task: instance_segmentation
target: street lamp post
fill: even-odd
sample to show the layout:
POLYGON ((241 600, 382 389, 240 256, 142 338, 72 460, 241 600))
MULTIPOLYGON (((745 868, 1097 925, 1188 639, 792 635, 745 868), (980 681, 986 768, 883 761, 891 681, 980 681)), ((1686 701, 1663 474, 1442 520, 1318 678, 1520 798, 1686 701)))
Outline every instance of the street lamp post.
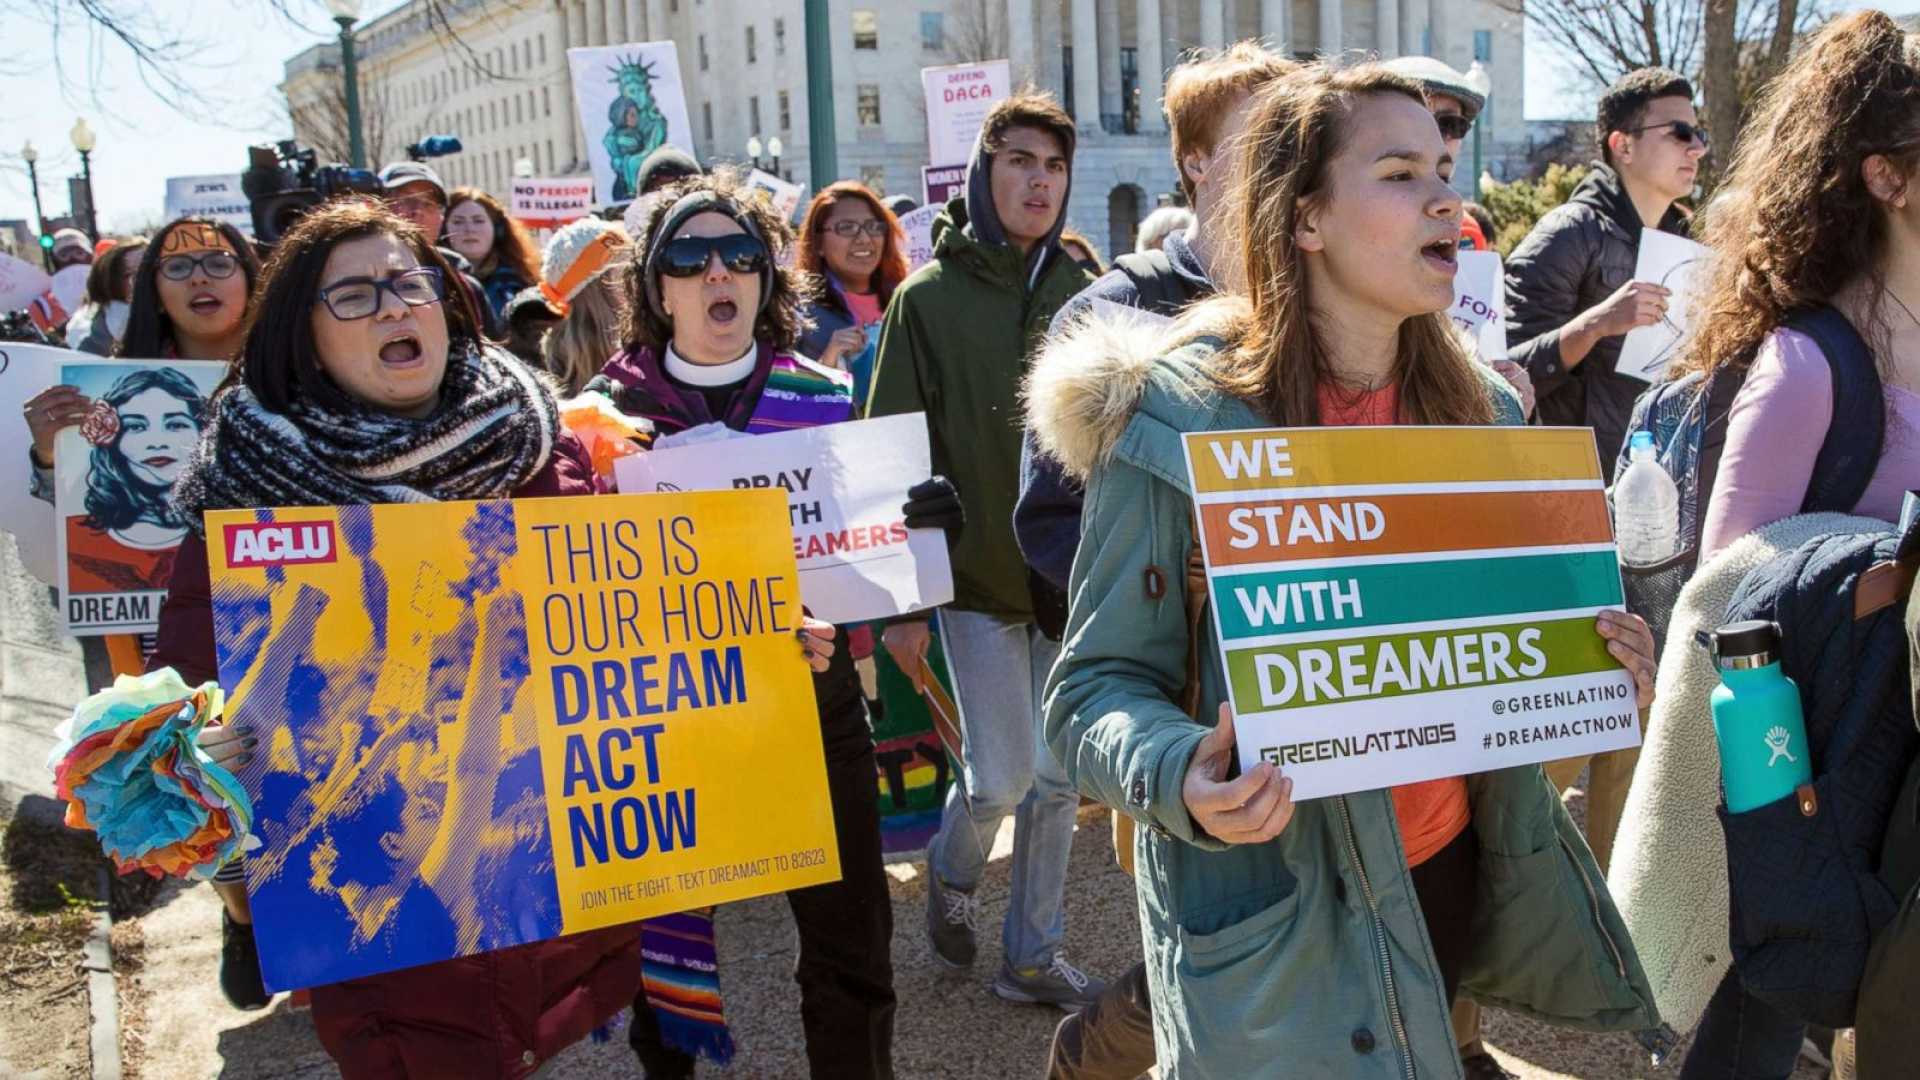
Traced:
POLYGON ((804 0, 808 101, 808 125, 811 183, 816 190, 833 182, 838 174, 832 69, 832 31, 827 0, 804 0))
POLYGON ((781 175, 780 161, 782 157, 783 145, 781 139, 776 136, 767 141, 767 149, 772 161, 772 173, 777 176, 781 175))
POLYGON ((340 26, 340 43, 348 129, 350 166, 362 169, 367 167, 365 156, 356 65, 355 46, 352 28, 361 11, 361 0, 327 0, 326 5, 335 22, 340 26))
POLYGON ((97 220, 94 191, 91 184, 90 156, 96 144, 95 135, 84 119, 79 118, 70 132, 71 142, 81 158, 83 173, 83 185, 86 192, 87 231, 91 241, 98 243, 97 220))
POLYGON ((1485 104, 1473 128, 1473 158, 1474 180, 1473 197, 1476 202, 1482 197, 1483 177, 1487 176, 1482 159, 1482 130, 1490 120, 1491 93, 1492 89, 1490 76, 1481 60, 1475 59, 1466 74, 1466 79, 1470 88, 1480 93, 1485 104))
MULTIPOLYGON (((19 154, 28 168, 35 211, 37 233, 44 236, 46 229, 46 223, 41 201, 37 178, 37 167, 38 152, 28 140, 19 154)), ((44 244, 40 244, 44 269, 53 270, 50 248, 44 244)))
POLYGON ((764 148, 760 137, 757 134, 750 136, 746 144, 746 153, 752 162, 752 167, 756 170, 761 169, 761 157, 764 148))

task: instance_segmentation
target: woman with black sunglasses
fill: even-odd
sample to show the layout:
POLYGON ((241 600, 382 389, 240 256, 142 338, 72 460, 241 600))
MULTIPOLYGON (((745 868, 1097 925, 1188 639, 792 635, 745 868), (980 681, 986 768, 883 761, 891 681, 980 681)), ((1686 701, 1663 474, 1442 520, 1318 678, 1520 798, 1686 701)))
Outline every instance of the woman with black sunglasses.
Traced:
MULTIPOLYGON (((593 494, 598 488, 584 448, 560 427, 554 391, 507 352, 480 339, 477 312, 457 289, 448 303, 451 269, 420 230, 374 205, 342 201, 311 211, 279 244, 261 282, 240 361, 208 405, 204 435, 174 489, 174 504, 193 529, 179 548, 151 667, 171 667, 193 685, 218 676, 204 511, 593 494)), ((407 715, 391 696, 367 705, 337 704, 340 724, 384 723, 382 739, 362 745, 363 768, 349 781, 326 754, 275 751, 275 725, 214 729, 199 743, 214 760, 240 772, 252 791, 293 791, 295 812, 330 847, 339 815, 355 815, 360 829, 390 830, 329 866, 308 898, 317 916, 340 921, 343 907, 370 941, 398 936, 477 934, 483 953, 311 989, 312 1012, 320 1040, 345 1076, 521 1076, 610 1018, 632 998, 640 982, 637 923, 506 948, 494 923, 460 915, 460 903, 510 885, 485 872, 424 874, 425 853, 472 842, 447 830, 480 824, 449 810, 447 785, 431 779, 451 751, 452 725, 407 715), (409 761, 426 779, 403 782, 409 761)), ((223 986, 238 1007, 267 1005, 236 861, 215 877, 227 902, 223 986)), ((320 685, 370 678, 389 646, 377 632, 360 662, 303 654, 286 657, 320 685)), ((503 754, 525 759, 524 739, 499 730, 501 717, 475 711, 460 727, 491 731, 503 754)), ((289 855, 287 830, 263 831, 264 856, 306 869, 307 859, 289 855)), ((428 650, 450 648, 461 665, 471 650, 445 638, 428 650)), ((413 586, 395 583, 389 603, 405 604, 413 586)))
MULTIPOLYGON (((683 181, 660 193, 639 239, 641 253, 624 272, 628 304, 625 346, 587 387, 609 394, 623 412, 649 419, 664 440, 693 428, 717 424, 752 435, 847 421, 856 413, 851 377, 796 354, 813 279, 780 266, 792 232, 770 205, 724 172, 683 181)), ((788 893, 801 945, 796 969, 810 1067, 813 1076, 889 1078, 895 1002, 890 952, 893 916, 882 862, 874 747, 862 688, 849 650, 836 648, 814 681, 843 879, 788 893)), ((652 1008, 637 1000, 631 1040, 650 1079, 692 1076, 694 1059, 666 1043, 652 1008)), ((908 527, 958 526, 958 503, 949 484, 937 479, 912 489, 905 516, 908 527)))

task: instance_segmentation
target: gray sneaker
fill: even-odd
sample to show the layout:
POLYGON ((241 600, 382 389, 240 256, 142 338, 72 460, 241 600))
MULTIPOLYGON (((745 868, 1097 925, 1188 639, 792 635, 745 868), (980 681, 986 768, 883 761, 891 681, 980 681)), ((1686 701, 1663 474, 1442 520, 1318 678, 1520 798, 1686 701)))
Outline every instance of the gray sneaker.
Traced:
POLYGON ((927 931, 935 956, 950 967, 963 968, 973 965, 977 957, 977 934, 981 902, 972 893, 944 886, 935 873, 928 873, 927 931))
POLYGON ((1057 950, 1048 964, 1043 967, 1016 969, 1004 962, 992 986, 993 992, 1001 998, 1012 1002, 1049 1004, 1071 1011, 1077 1011, 1093 1002, 1105 990, 1106 982, 1081 971, 1069 963, 1057 950))

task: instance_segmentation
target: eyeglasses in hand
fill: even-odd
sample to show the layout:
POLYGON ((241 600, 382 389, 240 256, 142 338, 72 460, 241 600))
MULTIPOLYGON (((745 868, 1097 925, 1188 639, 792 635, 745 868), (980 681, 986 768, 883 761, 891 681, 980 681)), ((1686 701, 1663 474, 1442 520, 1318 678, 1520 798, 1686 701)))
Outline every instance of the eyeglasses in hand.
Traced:
POLYGON ((384 281, 363 277, 347 278, 319 290, 320 299, 336 320, 351 321, 372 317, 382 306, 381 292, 390 292, 408 307, 420 307, 437 303, 444 299, 444 284, 440 271, 434 267, 418 267, 395 274, 384 281))

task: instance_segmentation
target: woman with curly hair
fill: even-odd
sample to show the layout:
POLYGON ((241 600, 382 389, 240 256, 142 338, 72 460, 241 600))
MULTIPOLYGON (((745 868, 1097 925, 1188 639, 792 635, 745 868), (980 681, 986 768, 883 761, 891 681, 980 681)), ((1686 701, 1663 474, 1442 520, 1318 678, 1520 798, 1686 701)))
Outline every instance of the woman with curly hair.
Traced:
MULTIPOLYGON (((660 193, 637 240, 639 253, 623 270, 627 304, 626 345, 587 388, 608 393, 622 412, 650 420, 663 441, 691 428, 720 424, 749 436, 848 421, 855 411, 851 376, 796 355, 810 281, 781 265, 792 232, 770 205, 723 172, 680 182, 660 193)), ((817 1076, 889 1078, 895 996, 890 955, 892 913, 881 853, 875 754, 864 695, 849 650, 838 649, 814 680, 842 880, 787 893, 801 943, 796 969, 810 1069, 817 1076)), ((672 1009, 654 1010, 644 998, 636 1002, 632 1042, 650 1078, 691 1076, 694 1059, 661 1037, 672 1009)), ((913 488, 903 515, 909 528, 957 524, 957 501, 949 484, 931 482, 913 488)))
POLYGON ((872 373, 880 323, 894 291, 909 273, 899 221, 869 188, 855 181, 840 181, 817 193, 806 212, 800 231, 795 261, 797 269, 817 276, 823 287, 804 313, 811 325, 801 340, 801 350, 823 365, 850 372, 854 376, 856 401, 864 404, 872 373))
MULTIPOLYGON (((1920 187, 1920 38, 1903 32, 1886 14, 1863 10, 1830 22, 1768 87, 1755 107, 1720 194, 1702 217, 1712 266, 1704 292, 1694 301, 1694 332, 1676 366, 1676 374, 1703 373, 1701 394, 1711 403, 1732 391, 1721 458, 1705 507, 1700 546, 1702 564, 1745 534, 1795 515, 1842 480, 1861 492, 1850 510, 1857 515, 1897 521, 1904 493, 1920 476, 1920 187), (1880 426, 1879 454, 1822 468, 1822 447, 1835 424, 1880 426), (1852 420, 1836 389, 1838 365, 1850 364, 1878 377, 1880 396, 1852 420), (1856 336, 1867 354, 1827 355, 1809 332, 1817 326, 1829 342, 1856 336)), ((1805 1026, 1780 995, 1781 969, 1743 973, 1737 960, 1708 1000, 1682 1078, 1785 1076, 1800 1054, 1805 1026)), ((1871 759, 1864 738, 1851 750, 1845 819, 1877 831, 1887 819, 1897 771, 1870 782, 1858 763, 1871 759)), ((1864 909, 1892 912, 1898 901, 1875 873, 1854 884, 1837 878, 1831 888, 1855 892, 1864 909)), ((1879 851, 1882 839, 1847 824, 1826 826, 1836 843, 1879 851)), ((1725 814, 1726 829, 1754 827, 1748 814, 1725 814)), ((1912 729, 1902 725, 1906 752, 1886 755, 1895 764, 1911 756, 1912 729)))
POLYGON ((1701 540, 1702 561, 1749 531, 1797 513, 1815 481, 1814 469, 1835 405, 1829 362, 1810 336, 1785 326, 1792 316, 1828 306, 1845 318, 1872 352, 1884 388, 1886 427, 1882 453, 1854 513, 1896 520, 1904 492, 1920 474, 1920 191, 1913 186, 1920 163, 1920 44, 1882 13, 1862 10, 1830 24, 1767 89, 1750 121, 1720 195, 1703 216, 1703 239, 1714 255, 1711 278, 1695 306, 1699 323, 1675 370, 1742 380, 1730 410, 1723 453, 1707 506, 1701 540))

